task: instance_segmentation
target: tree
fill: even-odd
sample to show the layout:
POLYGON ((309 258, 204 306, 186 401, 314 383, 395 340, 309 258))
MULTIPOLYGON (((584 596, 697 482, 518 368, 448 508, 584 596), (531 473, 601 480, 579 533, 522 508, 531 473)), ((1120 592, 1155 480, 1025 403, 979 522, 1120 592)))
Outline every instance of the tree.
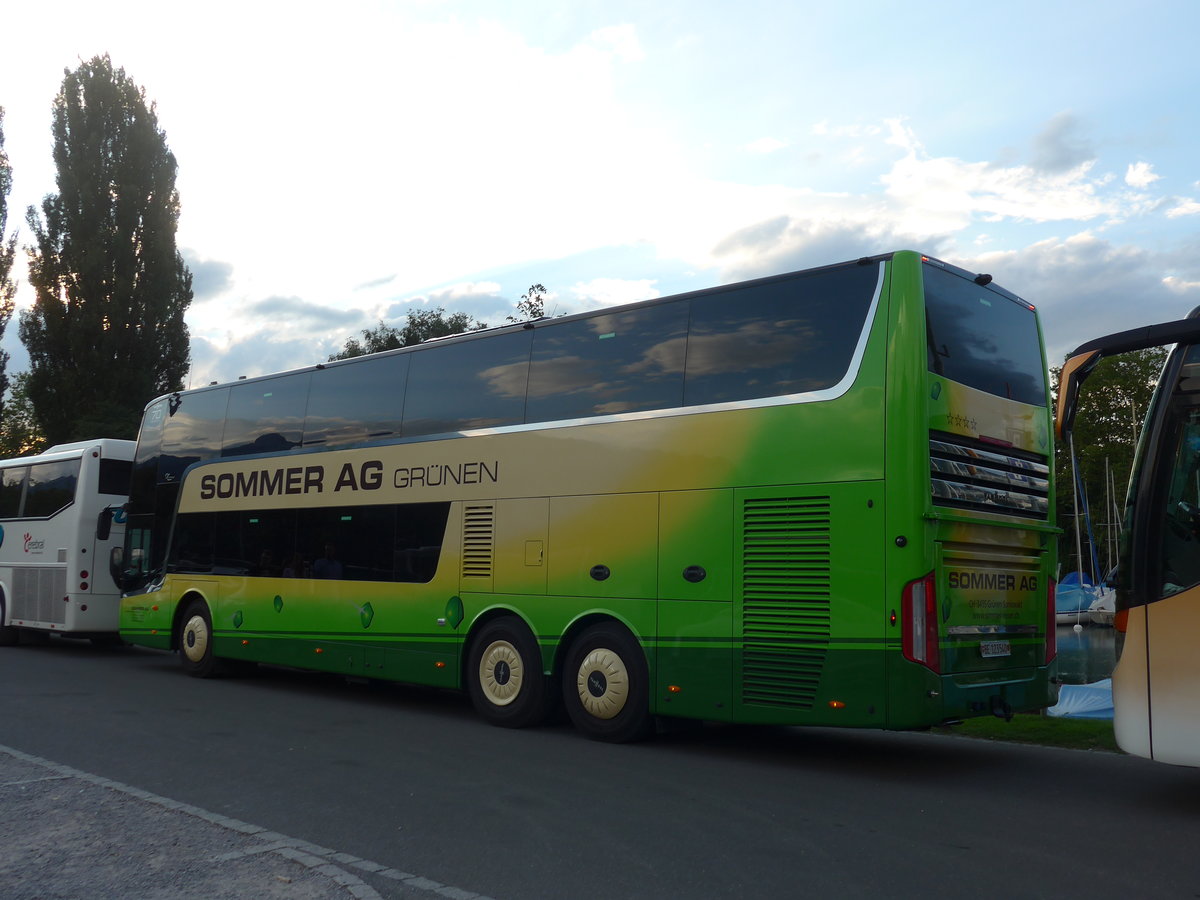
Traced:
MULTIPOLYGON (((4 109, 0 106, 0 338, 1 340, 14 311, 16 284, 12 277, 12 267, 15 259, 17 235, 16 230, 6 241, 5 234, 7 226, 8 198, 12 185, 12 169, 5 151, 3 125, 4 109)), ((7 351, 0 350, 0 422, 2 422, 4 409, 2 400, 8 388, 7 364, 10 356, 7 351)))
POLYGON ((39 431, 28 392, 28 383, 29 373, 23 371, 12 378, 4 408, 4 418, 0 426, 0 458, 9 458, 28 455, 40 452, 48 445, 39 431))
POLYGON ((192 298, 192 277, 175 245, 180 205, 175 183, 178 166, 158 125, 155 109, 138 86, 105 55, 67 72, 53 107, 53 132, 58 193, 44 197, 41 217, 32 206, 26 216, 37 243, 27 248, 35 300, 32 309, 21 315, 20 334, 32 360, 27 388, 40 429, 50 443, 97 437, 134 438, 143 406, 154 396, 180 389, 189 364, 189 338, 184 316, 192 298))
POLYGON ((342 351, 329 357, 330 361, 349 358, 417 344, 429 339, 483 329, 487 327, 486 323, 475 321, 468 314, 460 312, 447 315, 442 307, 424 310, 408 310, 404 327, 389 326, 381 320, 376 327, 362 330, 362 341, 352 337, 346 341, 342 351))
MULTIPOLYGON (((1167 353, 1165 348, 1157 347, 1103 358, 1081 387, 1073 433, 1073 442, 1082 482, 1081 503, 1086 499, 1101 570, 1095 576, 1103 578, 1111 562, 1105 550, 1120 526, 1120 518, 1108 506, 1111 498, 1119 509, 1123 508, 1137 442, 1145 415, 1167 353)), ((1065 572, 1075 569, 1076 548, 1073 516, 1075 499, 1071 470, 1070 449, 1066 444, 1060 445, 1056 458, 1056 478, 1058 489, 1058 518, 1064 532, 1060 542, 1061 569, 1065 572)), ((1081 521, 1084 562, 1082 571, 1091 572, 1087 530, 1081 521)), ((1053 395, 1057 397, 1061 366, 1051 369, 1053 395)))
POLYGON ((535 320, 544 317, 545 295, 549 292, 541 283, 530 286, 528 290, 516 304, 517 316, 506 316, 506 322, 513 323, 535 320))

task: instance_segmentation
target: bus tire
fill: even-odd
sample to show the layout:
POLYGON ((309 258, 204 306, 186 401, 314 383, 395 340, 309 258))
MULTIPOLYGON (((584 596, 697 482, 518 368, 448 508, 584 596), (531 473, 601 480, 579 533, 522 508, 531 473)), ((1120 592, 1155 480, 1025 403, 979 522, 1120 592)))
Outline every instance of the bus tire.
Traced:
POLYGON ((19 629, 13 626, 3 624, 7 616, 6 601, 3 595, 0 593, 0 646, 14 646, 18 644, 20 635, 19 629))
POLYGON ((520 728, 539 724, 547 715, 549 704, 549 686, 541 665, 541 652, 536 640, 522 621, 514 616, 507 616, 487 623, 472 641, 468 661, 468 689, 474 709, 490 724, 510 728, 520 728))
POLYGON ((186 607, 180 621, 180 632, 178 636, 178 644, 181 663, 185 672, 194 677, 205 678, 219 674, 218 660, 213 654, 213 632, 211 615, 206 603, 198 599, 193 599, 186 607))
POLYGON ((640 740, 651 734, 653 720, 649 711, 649 673, 645 654, 636 639, 623 627, 614 623, 591 625, 572 645, 563 670, 563 696, 568 714, 575 727, 588 738, 616 743, 640 740))

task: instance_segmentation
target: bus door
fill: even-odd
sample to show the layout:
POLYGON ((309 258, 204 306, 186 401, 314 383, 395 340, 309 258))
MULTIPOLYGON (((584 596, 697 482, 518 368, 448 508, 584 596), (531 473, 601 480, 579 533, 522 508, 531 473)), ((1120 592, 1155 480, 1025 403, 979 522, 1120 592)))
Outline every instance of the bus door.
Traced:
MULTIPOLYGON (((1134 733, 1146 730, 1153 758, 1170 763, 1174 757, 1193 765, 1196 746, 1200 745, 1200 696, 1194 688, 1200 677, 1200 401, 1200 392, 1189 395, 1176 394, 1163 434, 1166 439, 1157 496, 1160 500, 1157 526, 1160 561, 1145 574, 1155 580, 1146 595, 1151 602, 1126 614, 1126 641, 1114 680, 1114 696, 1133 693, 1119 707, 1123 721, 1116 724, 1117 729, 1134 733)), ((1190 380, 1181 378, 1181 389, 1190 380)))

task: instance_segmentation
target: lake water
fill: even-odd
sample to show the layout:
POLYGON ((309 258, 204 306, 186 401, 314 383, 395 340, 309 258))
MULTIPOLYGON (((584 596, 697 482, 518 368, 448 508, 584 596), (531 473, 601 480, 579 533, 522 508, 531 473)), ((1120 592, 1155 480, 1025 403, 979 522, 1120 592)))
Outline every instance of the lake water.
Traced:
POLYGON ((1058 652, 1058 675, 1063 684, 1089 684, 1110 677, 1116 664, 1118 647, 1118 634, 1114 628, 1091 625, 1085 625, 1079 633, 1069 626, 1057 626, 1056 633, 1058 652))

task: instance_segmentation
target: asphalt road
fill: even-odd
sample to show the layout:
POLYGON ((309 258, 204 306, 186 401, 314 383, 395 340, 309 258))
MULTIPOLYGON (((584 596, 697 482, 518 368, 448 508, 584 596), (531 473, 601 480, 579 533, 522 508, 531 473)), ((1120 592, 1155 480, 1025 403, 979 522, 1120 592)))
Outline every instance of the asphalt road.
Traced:
MULTIPOLYGON (((584 741, 565 724, 514 732, 484 725, 459 695, 387 685, 353 685, 332 677, 269 669, 249 678, 200 681, 184 676, 173 656, 135 648, 105 650, 57 639, 48 645, 0 649, 0 745, 206 811, 212 817, 247 822, 438 885, 432 892, 377 878, 366 882, 382 897, 486 895, 495 898, 638 897, 1048 897, 1200 897, 1200 772, 1109 754, 1036 748, 931 735, 787 728, 703 727, 665 734, 641 745, 615 746, 584 741)), ((0 862, 21 824, 11 814, 0 817, 0 862)), ((145 842, 163 841, 160 830, 147 825, 145 842)))

